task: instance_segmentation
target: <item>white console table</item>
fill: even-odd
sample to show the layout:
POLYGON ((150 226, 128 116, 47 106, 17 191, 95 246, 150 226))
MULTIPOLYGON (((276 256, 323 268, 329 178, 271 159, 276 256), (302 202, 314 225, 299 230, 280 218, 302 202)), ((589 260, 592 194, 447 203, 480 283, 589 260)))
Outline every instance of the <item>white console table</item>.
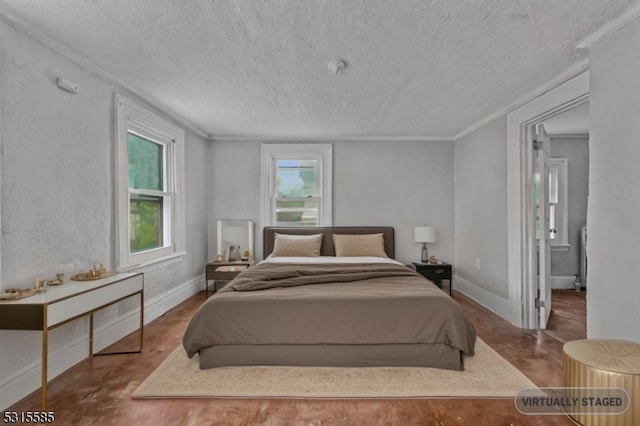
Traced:
POLYGON ((11 330, 33 330, 42 331, 42 386, 41 390, 42 404, 42 409, 46 410, 47 396, 48 332, 73 320, 89 315, 90 319, 89 357, 93 356, 93 316, 94 312, 133 296, 139 295, 140 302, 139 348, 136 352, 141 352, 143 341, 143 303, 144 277, 142 273, 120 273, 112 276, 91 281, 68 281, 60 285, 50 285, 45 292, 21 299, 0 301, 0 329, 11 330))

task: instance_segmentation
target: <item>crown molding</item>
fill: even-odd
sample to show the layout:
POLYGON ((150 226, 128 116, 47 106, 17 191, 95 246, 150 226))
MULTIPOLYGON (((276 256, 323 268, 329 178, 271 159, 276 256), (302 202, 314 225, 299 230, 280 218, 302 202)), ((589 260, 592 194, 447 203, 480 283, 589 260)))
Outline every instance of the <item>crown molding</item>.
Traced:
POLYGON ((228 135, 224 136, 213 136, 209 135, 209 140, 213 142, 217 141, 274 142, 281 142, 285 143, 298 142, 323 142, 328 140, 337 142, 346 141, 384 142, 450 142, 454 139, 449 136, 356 136, 325 136, 301 137, 284 136, 280 137, 276 136, 261 136, 257 135, 237 136, 228 135))
POLYGON ((156 112, 172 120, 178 124, 187 128, 203 138, 208 139, 209 135, 190 122, 188 119, 159 106, 161 102, 153 97, 136 88, 103 68, 83 55, 71 49, 65 45, 53 39, 6 16, 5 11, 0 7, 0 21, 4 23, 17 32, 34 40, 43 46, 59 54, 85 71, 95 76, 109 84, 119 91, 127 92, 129 97, 133 97, 142 102, 156 112))
POLYGON ((588 58, 587 58, 570 67, 560 74, 546 83, 523 96, 514 102, 479 121, 461 132, 452 137, 454 142, 482 127, 488 123, 500 117, 505 116, 513 111, 572 79, 584 73, 587 73, 589 68, 588 58))
POLYGON ((576 49, 589 49, 600 40, 615 32, 640 16, 640 2, 633 5, 620 15, 606 23, 580 41, 576 45, 576 49))

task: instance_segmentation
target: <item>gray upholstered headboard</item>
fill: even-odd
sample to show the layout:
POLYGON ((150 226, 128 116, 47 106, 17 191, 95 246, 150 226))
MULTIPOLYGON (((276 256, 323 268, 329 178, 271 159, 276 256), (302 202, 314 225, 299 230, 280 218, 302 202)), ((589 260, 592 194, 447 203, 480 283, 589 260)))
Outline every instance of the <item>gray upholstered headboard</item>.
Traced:
POLYGON ((394 227, 358 226, 353 227, 265 227, 263 230, 263 258, 266 258, 273 250, 275 237, 275 233, 286 234, 305 235, 309 235, 321 233, 324 235, 321 250, 321 256, 335 256, 335 247, 334 249, 332 234, 368 234, 383 233, 385 251, 390 258, 394 259, 394 227))

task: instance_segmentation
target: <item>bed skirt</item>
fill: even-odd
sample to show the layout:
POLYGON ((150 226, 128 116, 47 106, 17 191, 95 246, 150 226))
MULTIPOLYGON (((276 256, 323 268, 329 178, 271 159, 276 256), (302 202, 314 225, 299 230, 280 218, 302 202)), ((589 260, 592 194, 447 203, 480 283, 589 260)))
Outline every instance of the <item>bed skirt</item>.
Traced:
POLYGON ((230 366, 267 365, 346 367, 373 367, 377 366, 396 367, 429 367, 456 370, 463 370, 462 351, 445 344, 382 344, 370 345, 366 344, 352 345, 345 344, 335 345, 312 344, 308 345, 293 344, 271 345, 216 345, 201 349, 199 353, 201 369, 230 366))

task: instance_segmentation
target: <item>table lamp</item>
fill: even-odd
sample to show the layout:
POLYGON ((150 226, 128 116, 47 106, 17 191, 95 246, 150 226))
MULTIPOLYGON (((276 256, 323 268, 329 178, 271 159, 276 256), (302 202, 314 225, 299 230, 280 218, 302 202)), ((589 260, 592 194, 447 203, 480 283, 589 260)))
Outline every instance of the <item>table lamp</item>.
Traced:
POLYGON ((434 226, 415 226, 414 229, 414 241, 418 243, 423 243, 421 258, 421 261, 425 263, 428 262, 428 255, 427 248, 426 244, 436 242, 436 232, 434 226))

